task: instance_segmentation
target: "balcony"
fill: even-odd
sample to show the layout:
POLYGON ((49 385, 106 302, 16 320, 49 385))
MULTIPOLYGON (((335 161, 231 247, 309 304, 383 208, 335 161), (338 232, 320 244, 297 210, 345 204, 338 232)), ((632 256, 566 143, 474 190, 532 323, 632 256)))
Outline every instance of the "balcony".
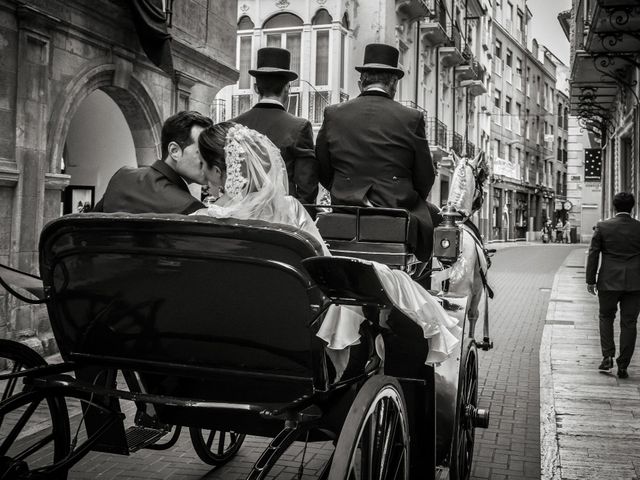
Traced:
POLYGON ((431 0, 430 11, 431 9, 431 15, 430 19, 421 24, 422 41, 424 45, 431 47, 439 46, 445 44, 449 38, 447 34, 447 12, 445 3, 441 0, 431 0))
POLYGON ((440 54, 442 63, 445 68, 455 67, 463 63, 465 59, 462 53, 461 38, 461 34, 458 25, 452 24, 450 28, 451 34, 449 45, 440 49, 440 54))
POLYGON ((461 157, 465 144, 464 140, 462 135, 456 132, 449 131, 449 145, 451 150, 461 157))
POLYGON ((247 111, 251 108, 252 104, 252 94, 241 94, 237 95, 232 95, 232 119, 239 115, 247 111))
POLYGON ((308 117, 312 124, 318 125, 322 124, 324 117, 324 110, 330 103, 330 91, 314 91, 309 93, 309 113, 308 117))
POLYGON ((467 88, 467 93, 472 96, 477 96, 485 94, 488 91, 483 81, 484 80, 464 80, 466 81, 461 81, 459 86, 462 88, 467 88))
POLYGON ((396 0, 396 10, 397 14, 410 23, 420 19, 431 15, 430 9, 426 0, 396 0))
POLYGON ((429 143, 432 150, 436 147, 440 147, 441 151, 445 151, 447 147, 447 127, 443 122, 432 117, 428 117, 426 121, 426 128, 427 138, 429 143))
POLYGON ((464 63, 456 68, 456 73, 457 77, 460 81, 471 80, 477 80, 481 79, 484 75, 483 67, 481 66, 479 62, 471 57, 464 63))
POLYGON ((427 111, 418 105, 413 101, 407 100, 397 102, 407 107, 417 110, 421 112, 425 120, 425 125, 427 121, 427 111))
POLYGON ((466 144, 466 156, 470 158, 475 157, 476 153, 476 148, 474 143, 467 141, 466 144))

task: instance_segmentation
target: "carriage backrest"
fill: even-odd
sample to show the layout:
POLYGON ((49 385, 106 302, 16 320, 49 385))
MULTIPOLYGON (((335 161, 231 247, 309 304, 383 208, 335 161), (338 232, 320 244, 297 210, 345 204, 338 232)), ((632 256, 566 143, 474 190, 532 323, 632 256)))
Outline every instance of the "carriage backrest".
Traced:
POLYGON ((48 299, 48 309, 56 339, 64 358, 88 365, 110 362, 120 367, 160 372, 169 367, 212 369, 312 382, 323 380, 316 377, 322 346, 309 326, 327 301, 301 267, 301 260, 319 254, 319 246, 309 237, 287 226, 276 226, 257 221, 222 221, 210 218, 173 215, 76 214, 53 221, 43 229, 40 246, 40 268, 48 299))

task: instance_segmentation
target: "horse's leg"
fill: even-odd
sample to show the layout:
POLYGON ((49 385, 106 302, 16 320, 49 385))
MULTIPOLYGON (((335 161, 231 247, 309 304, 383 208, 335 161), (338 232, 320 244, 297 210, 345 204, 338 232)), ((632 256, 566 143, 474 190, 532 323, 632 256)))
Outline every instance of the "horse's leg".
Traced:
POLYGON ((461 257, 463 258, 462 265, 463 270, 456 275, 456 278, 451 280, 449 291, 453 293, 467 297, 467 308, 466 315, 469 320, 469 335, 473 336, 476 321, 478 317, 478 305, 480 300, 482 289, 482 282, 480 277, 476 246, 474 240, 468 232, 463 231, 463 237, 461 257))
POLYGON ((473 275, 472 292, 468 304, 468 310, 467 317, 469 321, 469 337, 474 339, 475 333, 475 328, 479 315, 479 306, 483 291, 483 284, 480 272, 480 264, 476 260, 473 275))

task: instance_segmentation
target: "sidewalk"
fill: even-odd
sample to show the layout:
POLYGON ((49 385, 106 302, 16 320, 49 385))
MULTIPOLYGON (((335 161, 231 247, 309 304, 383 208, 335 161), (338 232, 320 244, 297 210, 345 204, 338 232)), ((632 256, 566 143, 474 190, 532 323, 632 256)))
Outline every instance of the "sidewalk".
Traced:
MULTIPOLYGON (((602 358, 599 343, 597 298, 587 293, 585 279, 586 248, 572 251, 558 271, 554 279, 540 350, 541 477, 545 480, 593 479, 640 479, 640 356, 638 349, 629 368, 630 378, 623 380, 617 379, 615 367, 611 372, 599 372, 597 368, 602 358)), ((620 320, 616 319, 615 339, 618 346, 620 320)))

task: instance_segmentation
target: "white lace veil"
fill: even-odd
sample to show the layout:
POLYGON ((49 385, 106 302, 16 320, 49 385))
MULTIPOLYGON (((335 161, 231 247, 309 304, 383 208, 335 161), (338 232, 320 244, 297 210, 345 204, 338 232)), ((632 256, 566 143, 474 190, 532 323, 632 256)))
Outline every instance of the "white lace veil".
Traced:
POLYGON ((254 219, 259 218, 268 221, 278 221, 279 211, 283 206, 282 202, 288 193, 288 178, 285 164, 277 147, 265 136, 256 131, 235 123, 228 131, 224 148, 225 154, 226 171, 225 192, 231 200, 224 206, 211 205, 208 209, 209 215, 221 218, 254 219))

